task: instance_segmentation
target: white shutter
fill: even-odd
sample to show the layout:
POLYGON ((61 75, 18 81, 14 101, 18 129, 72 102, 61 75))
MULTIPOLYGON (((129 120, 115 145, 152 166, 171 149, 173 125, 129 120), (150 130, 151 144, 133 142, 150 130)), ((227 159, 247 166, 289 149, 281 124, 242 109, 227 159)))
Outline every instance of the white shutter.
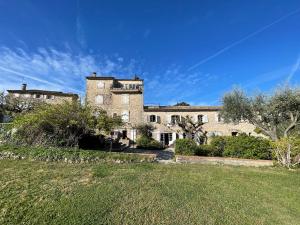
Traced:
POLYGON ((208 116, 206 115, 204 115, 202 119, 203 121, 203 123, 207 123, 208 121, 208 116))
POLYGON ((156 116, 156 121, 157 123, 161 123, 161 119, 160 116, 156 116))
POLYGON ((129 122, 129 112, 127 111, 123 111, 121 116, 124 123, 125 122, 129 122))
POLYGON ((216 122, 220 122, 218 118, 219 116, 219 114, 217 112, 215 115, 215 120, 216 122))
POLYGON ((148 122, 149 124, 150 120, 150 116, 148 115, 146 115, 146 122, 148 122))
POLYGON ((103 104, 103 96, 101 95, 97 95, 95 98, 95 103, 98 104, 103 104))
POLYGON ((97 84, 97 88, 99 89, 103 89, 104 87, 104 82, 102 81, 98 81, 97 84))
POLYGON ((129 95, 127 94, 122 94, 121 98, 122 104, 124 104, 128 105, 129 103, 129 95))
POLYGON ((167 123, 171 123, 171 115, 167 115, 167 123))

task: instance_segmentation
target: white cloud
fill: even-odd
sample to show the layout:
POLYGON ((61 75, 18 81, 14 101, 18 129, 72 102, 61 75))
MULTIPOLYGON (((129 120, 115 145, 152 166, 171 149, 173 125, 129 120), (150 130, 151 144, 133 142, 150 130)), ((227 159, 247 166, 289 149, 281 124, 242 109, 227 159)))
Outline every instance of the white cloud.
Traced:
POLYGON ((33 52, 28 52, 23 49, 12 49, 5 47, 0 47, 0 90, 5 90, 13 88, 18 88, 22 82, 27 82, 30 88, 38 88, 50 90, 55 90, 78 93, 82 95, 85 93, 85 76, 86 76, 95 71, 100 75, 110 75, 114 74, 119 77, 127 76, 132 76, 134 71, 140 71, 137 66, 137 62, 133 59, 129 60, 119 60, 120 57, 94 56, 82 54, 76 54, 69 50, 67 51, 62 51, 52 48, 40 48, 33 52))
POLYGON ((263 32, 271 27, 276 24, 296 14, 300 12, 300 8, 297 9, 283 16, 264 26, 251 33, 236 41, 226 46, 220 50, 209 56, 200 61, 187 69, 190 71, 193 70, 203 64, 217 57, 225 52, 226 52, 236 46, 259 34, 263 32))
POLYGON ((295 63, 292 67, 291 71, 287 78, 287 83, 291 82, 290 81, 299 70, 300 68, 300 55, 299 55, 295 63))

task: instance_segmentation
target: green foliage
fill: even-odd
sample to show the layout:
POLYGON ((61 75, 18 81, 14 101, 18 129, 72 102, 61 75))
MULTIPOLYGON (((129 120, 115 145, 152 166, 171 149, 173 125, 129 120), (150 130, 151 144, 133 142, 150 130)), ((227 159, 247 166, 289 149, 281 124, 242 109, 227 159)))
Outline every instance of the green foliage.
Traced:
POLYGON ((218 157, 226 156, 227 157, 234 157, 252 159, 272 159, 272 147, 270 141, 262 138, 244 135, 234 137, 230 136, 217 136, 212 139, 210 145, 199 145, 197 146, 195 142, 189 139, 180 139, 176 140, 175 150, 176 154, 185 155, 211 156, 218 157))
POLYGON ((21 159, 26 159, 44 161, 61 161, 69 163, 95 162, 134 162, 153 161, 154 159, 149 157, 141 156, 136 154, 116 153, 100 151, 90 150, 83 150, 71 148, 60 148, 54 147, 50 148, 40 147, 32 147, 9 145, 0 145, 0 158, 21 159))
POLYGON ((272 148, 271 144, 269 140, 263 138, 244 135, 239 135, 241 136, 231 137, 227 137, 224 139, 226 142, 223 154, 225 156, 242 158, 253 159, 271 159, 272 157, 272 148))
POLYGON ((143 136, 141 137, 146 137, 150 139, 152 136, 152 132, 154 131, 155 127, 151 124, 141 124, 136 127, 136 128, 138 132, 138 135, 143 136))
POLYGON ((99 131, 103 131, 105 134, 109 134, 114 128, 119 127, 123 125, 123 122, 121 116, 108 117, 107 112, 101 109, 97 109, 96 113, 98 114, 97 119, 97 123, 96 127, 99 131))
POLYGON ((6 225, 23 224, 70 224, 74 225, 97 224, 128 224, 133 225, 154 224, 177 225, 203 224, 242 225, 294 225, 299 224, 300 197, 300 176, 299 171, 293 172, 277 168, 258 168, 223 166, 191 164, 163 165, 159 163, 125 163, 121 164, 103 163, 94 164, 90 163, 75 164, 34 162, 29 160, 1 160, 0 167, 1 174, 0 179, 1 188, 0 195, 1 203, 0 224, 6 225))
POLYGON ((92 113, 91 108, 82 106, 78 103, 72 102, 65 102, 61 104, 51 105, 43 105, 28 113, 17 116, 11 126, 17 130, 12 139, 21 144, 31 145, 70 146, 77 146, 80 138, 85 134, 92 133, 94 128, 95 128, 96 122, 95 118, 92 113))
POLYGON ((276 90, 274 94, 270 96, 260 94, 253 97, 248 97, 243 91, 236 89, 231 92, 226 94, 223 98, 223 108, 221 114, 225 122, 233 122, 237 123, 243 121, 247 121, 254 125, 264 134, 268 136, 275 141, 283 137, 287 137, 292 134, 295 129, 299 129, 300 125, 300 89, 298 88, 285 87, 276 90))
POLYGON ((177 139, 175 142, 175 153, 179 155, 195 155, 195 152, 197 152, 197 145, 195 141, 191 139, 177 139))
POLYGON ((212 151, 211 156, 223 156, 223 153, 225 149, 226 143, 226 139, 230 138, 234 138, 232 137, 218 136, 214 136, 216 137, 213 137, 210 143, 210 146, 211 144, 213 150, 212 151))
POLYGON ((180 102, 178 103, 177 103, 173 106, 189 106, 191 105, 185 102, 180 102))
POLYGON ((157 141, 152 138, 147 137, 143 136, 140 136, 137 140, 137 148, 146 149, 163 149, 163 147, 161 143, 157 141))
POLYGON ((40 106, 46 104, 42 101, 38 101, 34 99, 30 98, 20 97, 16 97, 10 94, 9 94, 4 97, 5 104, 4 107, 5 113, 8 115, 12 118, 14 118, 20 115, 21 114, 29 112, 40 106))
POLYGON ((274 150, 273 155, 274 153, 274 159, 275 157, 280 165, 281 165, 289 168, 297 166, 300 164, 300 138, 298 137, 286 137, 288 138, 283 138, 272 143, 272 145, 274 150))
POLYGON ((2 123, 4 118, 5 112, 5 107, 4 109, 5 103, 5 99, 4 92, 0 92, 0 123, 2 123))
POLYGON ((219 155, 215 148, 213 146, 205 144, 206 145, 201 145, 197 146, 197 148, 195 152, 195 155, 200 156, 221 156, 223 155, 219 155))

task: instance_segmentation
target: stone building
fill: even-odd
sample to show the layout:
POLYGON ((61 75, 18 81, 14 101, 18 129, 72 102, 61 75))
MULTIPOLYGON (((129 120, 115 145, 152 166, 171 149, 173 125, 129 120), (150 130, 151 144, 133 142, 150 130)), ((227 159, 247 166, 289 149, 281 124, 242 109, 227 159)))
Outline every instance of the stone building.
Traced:
POLYGON ((77 101, 79 98, 78 94, 60 92, 58 91, 38 90, 34 89, 27 89, 27 84, 22 84, 22 86, 20 90, 7 90, 9 96, 11 96, 15 98, 19 98, 28 100, 45 102, 50 104, 54 104, 61 103, 64 101, 77 101))
POLYGON ((188 115, 192 117, 196 121, 200 120, 204 123, 203 127, 208 136, 229 135, 237 135, 240 133, 245 133, 249 135, 256 135, 254 131, 255 127, 249 123, 231 124, 227 124, 223 123, 219 115, 221 107, 215 106, 144 106, 144 81, 135 76, 133 79, 118 79, 114 77, 104 77, 98 76, 95 72, 90 76, 86 77, 86 102, 92 106, 101 108, 106 110, 110 116, 120 115, 125 123, 125 126, 115 131, 121 133, 124 139, 136 140, 136 125, 144 123, 152 123, 156 128, 152 135, 154 139, 158 140, 165 145, 171 145, 178 138, 184 138, 185 134, 181 130, 181 128, 177 126, 176 121, 188 115))

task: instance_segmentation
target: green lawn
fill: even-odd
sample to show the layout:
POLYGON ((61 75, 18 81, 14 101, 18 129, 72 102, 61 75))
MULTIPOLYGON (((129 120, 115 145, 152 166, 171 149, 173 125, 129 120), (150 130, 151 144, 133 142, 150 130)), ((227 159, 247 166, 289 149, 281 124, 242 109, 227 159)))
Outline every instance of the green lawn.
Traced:
POLYGON ((70 164, 60 163, 32 162, 25 160, 16 161, 12 160, 0 160, 0 224, 126 224, 252 224, 300 224, 300 171, 289 171, 278 168, 259 168, 233 167, 201 165, 166 165, 146 163, 142 164, 70 164))

